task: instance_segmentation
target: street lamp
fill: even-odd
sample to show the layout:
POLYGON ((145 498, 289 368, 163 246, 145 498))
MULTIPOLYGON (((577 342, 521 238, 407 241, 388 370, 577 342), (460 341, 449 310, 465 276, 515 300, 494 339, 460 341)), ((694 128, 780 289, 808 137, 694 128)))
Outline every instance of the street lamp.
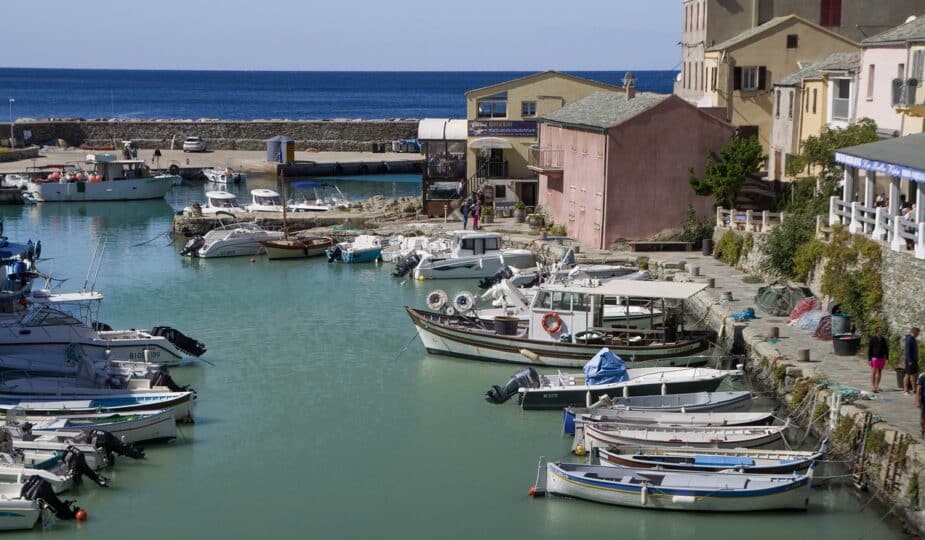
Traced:
POLYGON ((12 112, 13 104, 16 100, 12 97, 9 97, 9 107, 10 129, 10 145, 11 149, 15 149, 15 141, 13 129, 14 129, 13 113, 12 112))

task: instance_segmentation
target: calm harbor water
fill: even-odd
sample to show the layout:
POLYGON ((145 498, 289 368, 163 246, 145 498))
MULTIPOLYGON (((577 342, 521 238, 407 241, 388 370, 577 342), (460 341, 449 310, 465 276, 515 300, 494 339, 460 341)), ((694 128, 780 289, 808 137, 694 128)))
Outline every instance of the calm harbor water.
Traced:
MULTIPOLYGON (((42 269, 67 281, 64 289, 80 289, 95 244, 107 241, 98 287, 106 294, 102 319, 118 328, 170 324, 206 342, 214 366, 198 365, 175 369, 175 377, 200 391, 196 425, 182 427, 182 437, 175 444, 149 448, 146 462, 120 461, 110 474, 114 486, 107 490, 84 485, 74 496, 91 514, 86 524, 60 523, 48 532, 23 534, 16 537, 120 539, 207 538, 538 538, 705 539, 728 538, 902 538, 898 532, 878 520, 882 511, 868 508, 847 489, 827 487, 815 490, 810 512, 739 515, 670 514, 617 508, 564 499, 532 500, 525 493, 534 480, 537 456, 565 457, 571 441, 560 436, 560 413, 525 413, 513 404, 490 406, 481 396, 489 385, 506 381, 515 367, 429 357, 416 341, 400 354, 415 333, 401 308, 407 304, 421 305, 431 286, 395 281, 381 267, 328 265, 323 259, 309 261, 187 260, 177 255, 183 239, 170 243, 165 237, 140 245, 169 229, 173 211, 202 194, 203 185, 192 183, 176 188, 167 201, 57 204, 0 208, 7 235, 15 239, 40 238, 44 244, 42 269)), ((452 283, 447 289, 474 288, 474 283, 452 283)))

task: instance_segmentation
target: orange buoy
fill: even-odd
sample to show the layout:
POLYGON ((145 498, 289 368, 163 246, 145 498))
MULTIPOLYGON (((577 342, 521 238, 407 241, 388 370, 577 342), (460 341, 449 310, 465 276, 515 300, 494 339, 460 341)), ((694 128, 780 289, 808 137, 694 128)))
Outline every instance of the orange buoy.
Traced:
POLYGON ((536 486, 534 485, 530 487, 528 491, 528 496, 533 497, 535 496, 536 490, 536 486))
POLYGON ((79 521, 86 521, 88 517, 88 515, 86 511, 82 509, 78 509, 75 515, 76 520, 79 521))

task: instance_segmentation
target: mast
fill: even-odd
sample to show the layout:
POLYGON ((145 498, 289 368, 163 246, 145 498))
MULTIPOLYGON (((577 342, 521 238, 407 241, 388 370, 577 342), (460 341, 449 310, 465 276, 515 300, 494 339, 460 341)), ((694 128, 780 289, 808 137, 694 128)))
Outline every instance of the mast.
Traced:
POLYGON ((288 239, 287 207, 286 183, 285 178, 284 172, 280 169, 278 179, 280 183, 281 189, 282 214, 283 226, 284 239, 288 239))

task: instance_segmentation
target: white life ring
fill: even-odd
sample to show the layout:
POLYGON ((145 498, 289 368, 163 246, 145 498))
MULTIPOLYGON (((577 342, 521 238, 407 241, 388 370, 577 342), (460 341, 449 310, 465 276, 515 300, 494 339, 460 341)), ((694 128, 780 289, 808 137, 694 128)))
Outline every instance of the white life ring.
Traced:
POLYGON ((452 306, 460 313, 465 313, 473 309, 476 301, 474 295, 467 291, 461 291, 453 298, 452 306))
POLYGON ((447 303, 448 297, 446 292, 438 289, 428 294, 426 301, 428 308, 434 311, 440 311, 447 303))

